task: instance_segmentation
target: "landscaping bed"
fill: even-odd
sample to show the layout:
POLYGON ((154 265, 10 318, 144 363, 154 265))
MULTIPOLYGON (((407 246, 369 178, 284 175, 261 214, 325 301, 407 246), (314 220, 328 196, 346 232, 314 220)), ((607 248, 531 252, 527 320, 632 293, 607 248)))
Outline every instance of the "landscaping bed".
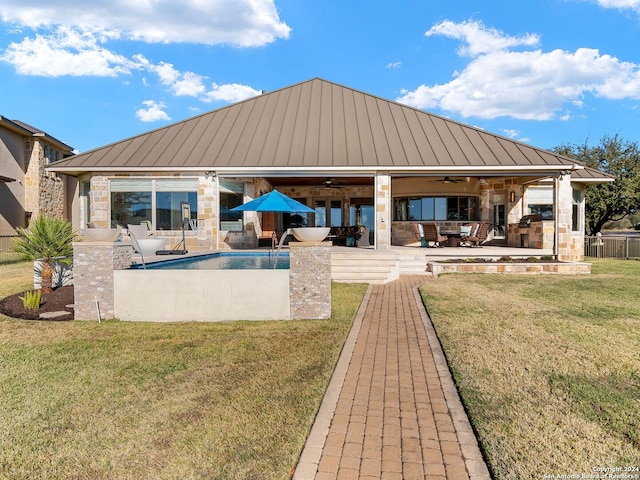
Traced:
POLYGON ((0 313, 13 318, 31 320, 73 320, 74 289, 73 286, 65 286, 54 289, 50 294, 42 294, 40 309, 29 309, 25 308, 24 303, 21 297, 25 297, 25 292, 9 295, 0 301, 0 313), (43 314, 56 312, 67 312, 67 314, 48 319, 39 317, 43 314))
POLYGON ((482 258, 452 259, 427 262, 427 270, 435 276, 445 273, 482 273, 505 274, 563 274, 568 275, 587 274, 591 273, 591 264, 580 262, 561 262, 551 258, 539 258, 535 257, 521 258, 501 257, 500 259, 482 258))

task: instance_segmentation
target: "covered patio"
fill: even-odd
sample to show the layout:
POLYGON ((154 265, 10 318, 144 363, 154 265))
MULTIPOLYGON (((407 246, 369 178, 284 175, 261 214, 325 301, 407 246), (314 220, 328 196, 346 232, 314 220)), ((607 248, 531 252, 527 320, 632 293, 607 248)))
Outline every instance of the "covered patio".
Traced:
POLYGON ((236 212, 232 209, 275 189, 315 210, 304 219, 309 226, 368 228, 371 248, 382 253, 418 241, 412 229, 415 222, 434 221, 443 229, 456 229, 468 222, 485 222, 491 225, 490 245, 514 248, 535 248, 541 256, 550 253, 562 261, 581 261, 584 257, 584 187, 590 183, 612 181, 608 176, 584 166, 580 161, 318 78, 314 78, 51 164, 48 170, 80 178, 74 214, 74 227, 83 228, 89 221, 102 228, 146 222, 152 230, 176 244, 181 238, 180 205, 188 202, 195 228, 185 233, 187 250, 249 249, 287 230, 292 220, 288 213, 270 215, 258 212, 236 212), (518 224, 524 215, 539 214, 542 220, 524 233, 518 224))

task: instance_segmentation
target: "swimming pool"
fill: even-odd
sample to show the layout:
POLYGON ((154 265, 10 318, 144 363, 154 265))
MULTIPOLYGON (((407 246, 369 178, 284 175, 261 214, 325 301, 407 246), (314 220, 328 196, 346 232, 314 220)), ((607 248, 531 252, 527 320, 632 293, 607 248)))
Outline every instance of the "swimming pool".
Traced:
MULTIPOLYGON (((151 270, 251 270, 274 269, 281 269, 285 270, 290 268, 290 260, 288 252, 281 252, 277 256, 273 253, 257 252, 220 252, 216 253, 191 257, 173 258, 168 260, 155 262, 146 264, 146 269, 151 270)), ((144 268, 143 265, 138 264, 131 268, 138 269, 144 268)))

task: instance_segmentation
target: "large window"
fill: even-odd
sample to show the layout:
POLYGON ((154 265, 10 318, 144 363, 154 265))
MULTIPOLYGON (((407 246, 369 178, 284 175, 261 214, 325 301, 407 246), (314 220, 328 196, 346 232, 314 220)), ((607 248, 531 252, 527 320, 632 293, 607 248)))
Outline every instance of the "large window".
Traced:
POLYGON ((479 220, 479 201, 478 197, 465 196, 452 196, 450 197, 420 197, 398 198, 394 199, 394 220, 399 221, 412 221, 449 220, 470 221, 479 220))
POLYGON ((526 189, 526 201, 527 207, 526 209, 528 214, 540 214, 544 220, 553 219, 553 185, 540 185, 538 186, 531 186, 526 189))
POLYGON ((192 219, 197 219, 197 179, 114 179, 110 181, 111 199, 111 225, 117 227, 125 227, 129 224, 139 224, 143 222, 148 222, 153 230, 180 230, 182 226, 182 215, 181 204, 186 201, 189 205, 192 219))

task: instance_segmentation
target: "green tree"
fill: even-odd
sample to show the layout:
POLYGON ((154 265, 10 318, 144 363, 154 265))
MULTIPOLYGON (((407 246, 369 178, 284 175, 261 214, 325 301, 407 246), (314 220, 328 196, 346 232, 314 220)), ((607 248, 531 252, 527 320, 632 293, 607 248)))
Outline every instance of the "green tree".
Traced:
POLYGON ((639 211, 640 201, 640 150, 637 143, 622 140, 619 135, 612 136, 604 136, 598 145, 590 147, 587 143, 561 146, 554 149, 556 153, 571 157, 583 162, 588 166, 609 174, 615 177, 615 182, 588 186, 585 195, 585 226, 588 234, 593 235, 600 231, 607 222, 620 220, 639 211))
POLYGON ((44 216, 40 216, 31 220, 29 227, 25 229, 17 228, 19 236, 15 241, 13 249, 24 258, 28 260, 42 260, 42 293, 50 293, 52 290, 53 262, 57 260, 63 263, 69 263, 73 252, 72 242, 75 235, 71 225, 67 220, 44 216))

